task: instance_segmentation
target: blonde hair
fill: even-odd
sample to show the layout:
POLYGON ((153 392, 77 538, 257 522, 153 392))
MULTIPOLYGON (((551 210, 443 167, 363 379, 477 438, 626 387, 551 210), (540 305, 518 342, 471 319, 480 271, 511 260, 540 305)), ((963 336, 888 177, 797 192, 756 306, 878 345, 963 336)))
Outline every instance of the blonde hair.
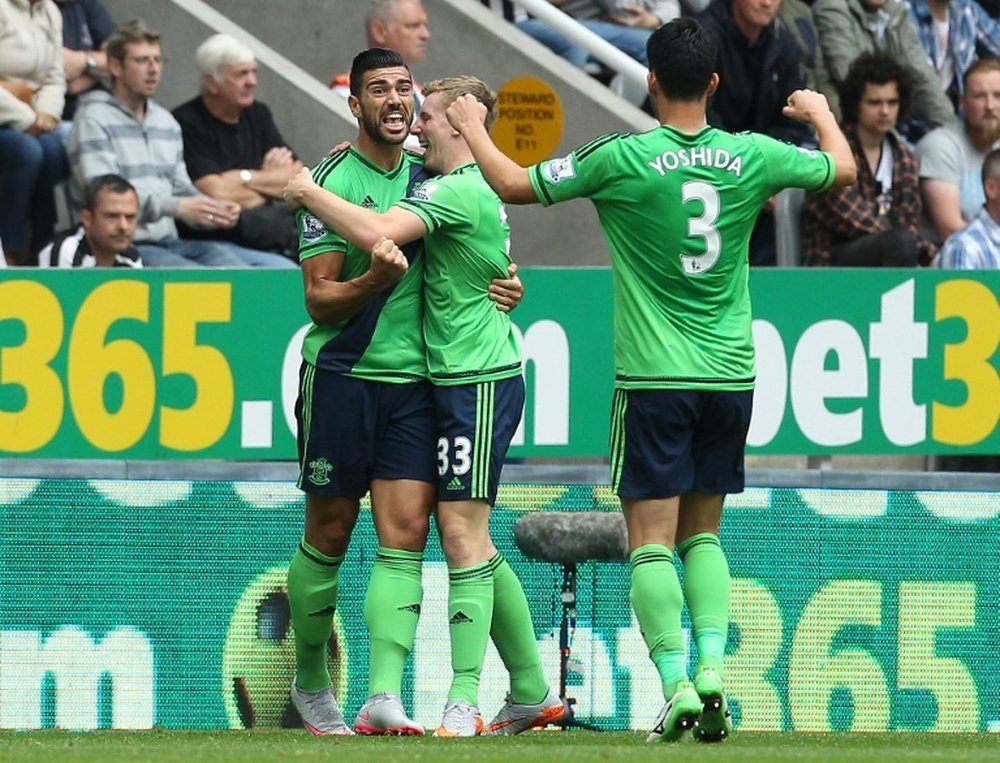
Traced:
POLYGON ((467 75, 460 76, 443 78, 431 81, 424 86, 423 94, 425 98, 436 92, 444 93, 446 101, 445 106, 449 105, 462 95, 471 94, 487 108, 486 126, 488 130, 497 117, 497 94, 482 81, 475 77, 467 75))

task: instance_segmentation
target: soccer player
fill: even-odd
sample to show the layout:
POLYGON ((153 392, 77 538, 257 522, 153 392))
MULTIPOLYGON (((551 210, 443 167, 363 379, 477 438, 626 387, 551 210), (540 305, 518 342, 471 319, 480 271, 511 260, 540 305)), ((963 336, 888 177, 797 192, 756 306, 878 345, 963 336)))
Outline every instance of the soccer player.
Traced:
POLYGON ((743 460, 755 376, 748 283, 748 238, 763 202, 788 185, 817 189, 852 183, 856 172, 851 152, 822 94, 798 90, 790 96, 784 114, 816 128, 822 152, 805 151, 754 133, 731 134, 706 126, 705 103, 718 86, 713 39, 696 20, 684 17, 664 25, 650 37, 648 87, 662 125, 642 135, 611 134, 596 139, 565 157, 523 169, 496 149, 484 127, 483 107, 470 98, 459 98, 447 111, 448 120, 466 139, 486 179, 506 202, 550 204, 577 197, 589 197, 596 207, 611 254, 616 309, 615 328, 616 375, 611 434, 612 483, 621 501, 631 545, 631 601, 667 699, 649 740, 678 740, 692 727, 701 741, 721 741, 732 729, 721 679, 728 624, 729 570, 718 536, 724 495, 744 488, 743 460), (699 657, 693 684, 687 675, 680 612, 686 598, 699 657), (683 593, 674 566, 674 544, 686 569, 683 593))
POLYGON ((453 678, 438 736, 474 736, 480 733, 513 734, 559 719, 563 712, 562 700, 545 684, 529 610, 520 582, 491 541, 488 524, 504 457, 521 415, 524 398, 521 354, 509 317, 488 302, 485 285, 490 278, 505 275, 510 259, 509 229, 504 206, 482 178, 463 139, 448 123, 444 111, 455 98, 467 93, 492 114, 497 97, 482 82, 469 76, 438 80, 425 86, 425 100, 413 130, 426 150, 425 165, 442 176, 422 182, 409 196, 382 213, 351 203, 318 187, 307 170, 299 173, 285 190, 288 201, 301 204, 358 248, 388 248, 387 239, 404 244, 422 239, 426 254, 424 331, 430 379, 433 384, 438 437, 438 525, 449 568, 449 608, 453 678), (478 685, 487 643, 491 636, 511 676, 511 692, 505 705, 487 728, 478 709, 478 685))
MULTIPOLYGON (((369 696, 357 715, 354 730, 367 734, 424 734, 423 728, 406 716, 400 697, 404 662, 412 649, 422 597, 421 565, 437 483, 434 401, 427 377, 426 349, 421 330, 423 311, 423 253, 418 245, 401 252, 391 245, 355 247, 304 210, 297 212, 306 305, 313 322, 304 341, 297 414, 301 488, 306 492, 305 532, 288 570, 288 590, 296 647, 296 675, 290 695, 306 727, 315 734, 351 734, 332 693, 326 652, 337 601, 339 570, 365 493, 370 491, 373 518, 379 542, 366 596, 365 617, 370 636, 369 696)), ((323 185, 362 205, 384 210, 407 194, 408 186, 423 173, 419 157, 403 150, 414 108, 411 73, 396 52, 375 48, 358 54, 352 66, 350 106, 360 125, 354 145, 325 159, 314 170, 323 185)), ((489 289, 497 304, 486 302, 499 316, 519 300, 520 281, 507 280, 505 271, 489 289)), ((486 293, 488 276, 479 287, 486 293)))

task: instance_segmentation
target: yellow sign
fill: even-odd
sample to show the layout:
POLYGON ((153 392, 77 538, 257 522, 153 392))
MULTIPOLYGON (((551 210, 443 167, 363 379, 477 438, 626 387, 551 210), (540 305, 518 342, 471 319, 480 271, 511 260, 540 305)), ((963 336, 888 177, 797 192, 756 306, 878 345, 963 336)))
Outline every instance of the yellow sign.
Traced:
POLYGON ((562 137, 564 120, 562 105, 556 93, 548 83, 536 77, 522 77, 507 81, 498 92, 498 116, 491 133, 495 143, 503 152, 523 166, 533 164, 551 157, 562 137))

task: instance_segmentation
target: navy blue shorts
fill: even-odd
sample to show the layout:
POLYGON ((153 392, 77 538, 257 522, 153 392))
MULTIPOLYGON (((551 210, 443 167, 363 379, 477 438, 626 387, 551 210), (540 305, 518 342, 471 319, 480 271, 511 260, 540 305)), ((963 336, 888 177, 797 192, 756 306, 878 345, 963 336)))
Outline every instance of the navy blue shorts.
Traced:
POLYGON ((410 479, 434 484, 437 478, 434 460, 435 426, 433 389, 429 382, 391 383, 363 380, 316 368, 304 362, 300 369, 300 388, 295 410, 298 425, 299 487, 309 494, 360 499, 365 495, 373 479, 410 479))
POLYGON ((457 386, 435 387, 438 439, 438 501, 484 499, 491 507, 495 502, 501 470, 511 441, 521 419, 525 397, 524 379, 519 375, 508 379, 457 386))
POLYGON ((674 497, 693 490, 713 494, 740 493, 744 488, 744 453, 751 415, 753 394, 751 390, 734 392, 651 389, 629 390, 616 389, 612 408, 610 457, 612 487, 621 498, 654 499, 674 497))

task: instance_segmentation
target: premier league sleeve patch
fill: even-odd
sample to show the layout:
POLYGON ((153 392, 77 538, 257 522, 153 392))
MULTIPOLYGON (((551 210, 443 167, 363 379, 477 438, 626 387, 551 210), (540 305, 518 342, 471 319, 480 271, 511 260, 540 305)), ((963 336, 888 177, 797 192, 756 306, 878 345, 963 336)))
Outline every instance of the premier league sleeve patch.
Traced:
POLYGON ((433 195, 438 191, 440 186, 436 183, 428 181, 422 183, 413 190, 409 198, 425 201, 430 201, 433 195))
POLYGON ((566 156, 561 158, 551 160, 544 165, 543 172, 546 178, 553 184, 557 184, 562 181, 575 177, 575 169, 572 156, 566 156))
POLYGON ((302 237, 305 242, 312 243, 316 242, 323 238, 327 233, 327 229, 324 223, 318 218, 311 214, 306 213, 302 218, 302 237))

